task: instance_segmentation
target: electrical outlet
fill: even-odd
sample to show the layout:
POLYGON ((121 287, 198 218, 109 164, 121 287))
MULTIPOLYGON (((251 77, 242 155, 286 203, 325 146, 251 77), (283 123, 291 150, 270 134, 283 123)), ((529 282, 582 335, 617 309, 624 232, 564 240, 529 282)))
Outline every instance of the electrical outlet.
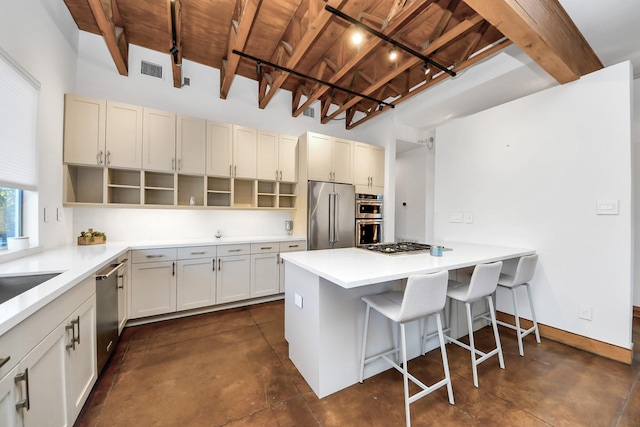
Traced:
POLYGON ((473 214, 469 212, 468 212, 464 214, 465 219, 465 223, 471 224, 472 222, 473 224, 473 214))
POLYGON ((294 302, 297 307, 302 309, 303 307, 303 297, 297 293, 294 293, 294 302))
POLYGON ((592 309, 591 305, 579 304, 578 311, 578 316, 579 318, 591 321, 592 319, 592 309))

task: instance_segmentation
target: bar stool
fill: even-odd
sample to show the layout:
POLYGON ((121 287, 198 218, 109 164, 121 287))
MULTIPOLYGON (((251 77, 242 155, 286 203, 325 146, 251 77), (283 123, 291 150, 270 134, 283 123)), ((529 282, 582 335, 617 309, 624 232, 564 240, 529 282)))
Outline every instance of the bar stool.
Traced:
POLYGON ((534 331, 537 343, 541 343, 530 287, 529 281, 533 278, 539 255, 535 254, 534 255, 524 256, 519 259, 514 275, 501 273, 498 280, 498 286, 509 289, 512 295, 514 309, 515 325, 500 321, 497 321, 498 324, 516 330, 520 356, 524 356, 523 342, 523 338, 534 331), (526 287, 533 325, 530 329, 521 328, 516 295, 516 290, 522 286, 526 287))
MULTIPOLYGON (((454 343, 470 351, 471 355, 474 385, 478 388, 478 381, 477 366, 492 356, 498 355, 500 368, 505 369, 502 350, 498 332, 495 311, 492 298, 492 294, 495 292, 499 275, 502 268, 502 261, 492 263, 477 265, 474 270, 469 284, 465 285, 454 281, 449 281, 449 288, 446 295, 451 299, 465 303, 467 322, 469 333, 469 345, 462 342, 449 336, 445 336, 446 340, 454 343), (475 348, 473 329, 473 320, 471 307, 471 303, 478 301, 486 298, 488 303, 490 316, 494 334, 496 348, 489 352, 485 353, 475 348)), ((449 318, 449 326, 451 322, 449 318)))
POLYGON ((409 277, 404 292, 389 292, 375 295, 363 296, 362 300, 367 304, 366 309, 360 368, 359 382, 363 383, 364 365, 373 361, 382 358, 403 374, 406 423, 407 427, 411 426, 410 413, 410 404, 438 389, 446 385, 450 404, 454 404, 453 395, 440 313, 444 307, 446 299, 448 279, 448 270, 443 272, 409 277), (430 386, 426 385, 408 372, 405 324, 435 314, 440 343, 441 356, 444 368, 444 379, 430 386), (373 356, 366 357, 367 334, 371 308, 400 325, 400 346, 373 356), (410 397, 408 380, 419 386, 422 390, 410 397), (401 366, 388 356, 401 353, 402 364, 401 366))

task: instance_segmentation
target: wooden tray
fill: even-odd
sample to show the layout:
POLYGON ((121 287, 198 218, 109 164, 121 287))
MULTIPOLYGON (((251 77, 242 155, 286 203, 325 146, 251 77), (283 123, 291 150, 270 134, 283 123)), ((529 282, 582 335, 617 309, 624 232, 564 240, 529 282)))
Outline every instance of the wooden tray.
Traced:
POLYGON ((77 240, 77 244, 80 245, 89 245, 104 244, 105 242, 104 236, 96 236, 94 237, 78 237, 77 240))

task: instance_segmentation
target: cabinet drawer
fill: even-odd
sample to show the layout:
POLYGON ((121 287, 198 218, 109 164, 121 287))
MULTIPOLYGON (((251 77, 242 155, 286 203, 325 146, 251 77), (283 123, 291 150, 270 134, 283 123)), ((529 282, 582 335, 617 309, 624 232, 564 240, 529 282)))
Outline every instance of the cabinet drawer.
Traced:
POLYGON ((279 252, 279 242, 266 242, 262 243, 251 243, 251 254, 268 253, 275 253, 279 252))
POLYGON ((298 241, 294 241, 280 242, 279 245, 279 250, 280 252, 284 252, 297 251, 306 250, 306 241, 302 240, 298 241))
POLYGON ((17 326, 3 334, 0 338, 0 366, 0 378, 4 377, 11 369, 17 365, 20 360, 24 355, 19 345, 17 326))
POLYGON ((132 262, 138 264, 136 263, 141 263, 161 261, 172 261, 176 259, 176 252, 177 252, 175 248, 155 249, 133 250, 132 253, 132 262))
POLYGON ((217 246, 217 257, 226 256, 241 255, 250 254, 251 246, 250 244, 238 244, 234 245, 221 245, 217 246))
POLYGON ((215 258, 217 253, 216 246, 194 246, 192 247, 182 247, 178 248, 178 259, 181 260, 203 258, 215 258))

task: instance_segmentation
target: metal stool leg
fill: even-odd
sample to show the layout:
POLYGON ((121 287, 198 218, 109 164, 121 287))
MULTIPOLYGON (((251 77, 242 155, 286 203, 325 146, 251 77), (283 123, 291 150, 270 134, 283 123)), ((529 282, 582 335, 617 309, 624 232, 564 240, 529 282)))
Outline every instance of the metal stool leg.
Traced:
POLYGON ((523 341, 522 330, 520 324, 520 318, 518 312, 518 306, 516 293, 517 287, 510 288, 512 296, 513 304, 514 308, 515 326, 520 356, 524 356, 523 341))
POLYGON ((470 303, 466 302, 465 305, 466 310, 468 327, 470 348, 474 385, 476 388, 479 387, 478 382, 477 366, 476 357, 476 352, 474 343, 473 326, 473 321, 471 307, 470 303))
POLYGON ((406 340, 405 327, 404 323, 400 323, 400 335, 402 358, 402 366, 404 389, 405 406, 406 426, 411 427, 410 410, 410 401, 408 381, 409 381, 406 348, 406 340))
POLYGON ((528 282, 524 284, 526 288, 528 296, 531 314, 537 343, 541 343, 538 325, 535 313, 533 301, 530 286, 528 282))
POLYGON ((492 323, 497 350, 500 365, 501 369, 505 369, 504 360, 501 345, 500 338, 498 332, 495 308, 494 308, 492 299, 489 296, 488 300, 492 321, 492 323))
POLYGON ((449 368, 448 361, 445 344, 446 344, 444 337, 441 319, 440 313, 439 312, 435 314, 436 318, 438 333, 439 338, 440 342, 441 355, 443 364, 445 379, 447 382, 447 387, 449 402, 452 405, 454 405, 454 400, 452 388, 449 368))
POLYGON ((370 313, 371 306, 367 304, 365 316, 365 321, 363 338, 361 358, 359 378, 359 382, 362 383, 363 379, 364 368, 366 355, 365 356, 367 339, 368 328, 370 313))

